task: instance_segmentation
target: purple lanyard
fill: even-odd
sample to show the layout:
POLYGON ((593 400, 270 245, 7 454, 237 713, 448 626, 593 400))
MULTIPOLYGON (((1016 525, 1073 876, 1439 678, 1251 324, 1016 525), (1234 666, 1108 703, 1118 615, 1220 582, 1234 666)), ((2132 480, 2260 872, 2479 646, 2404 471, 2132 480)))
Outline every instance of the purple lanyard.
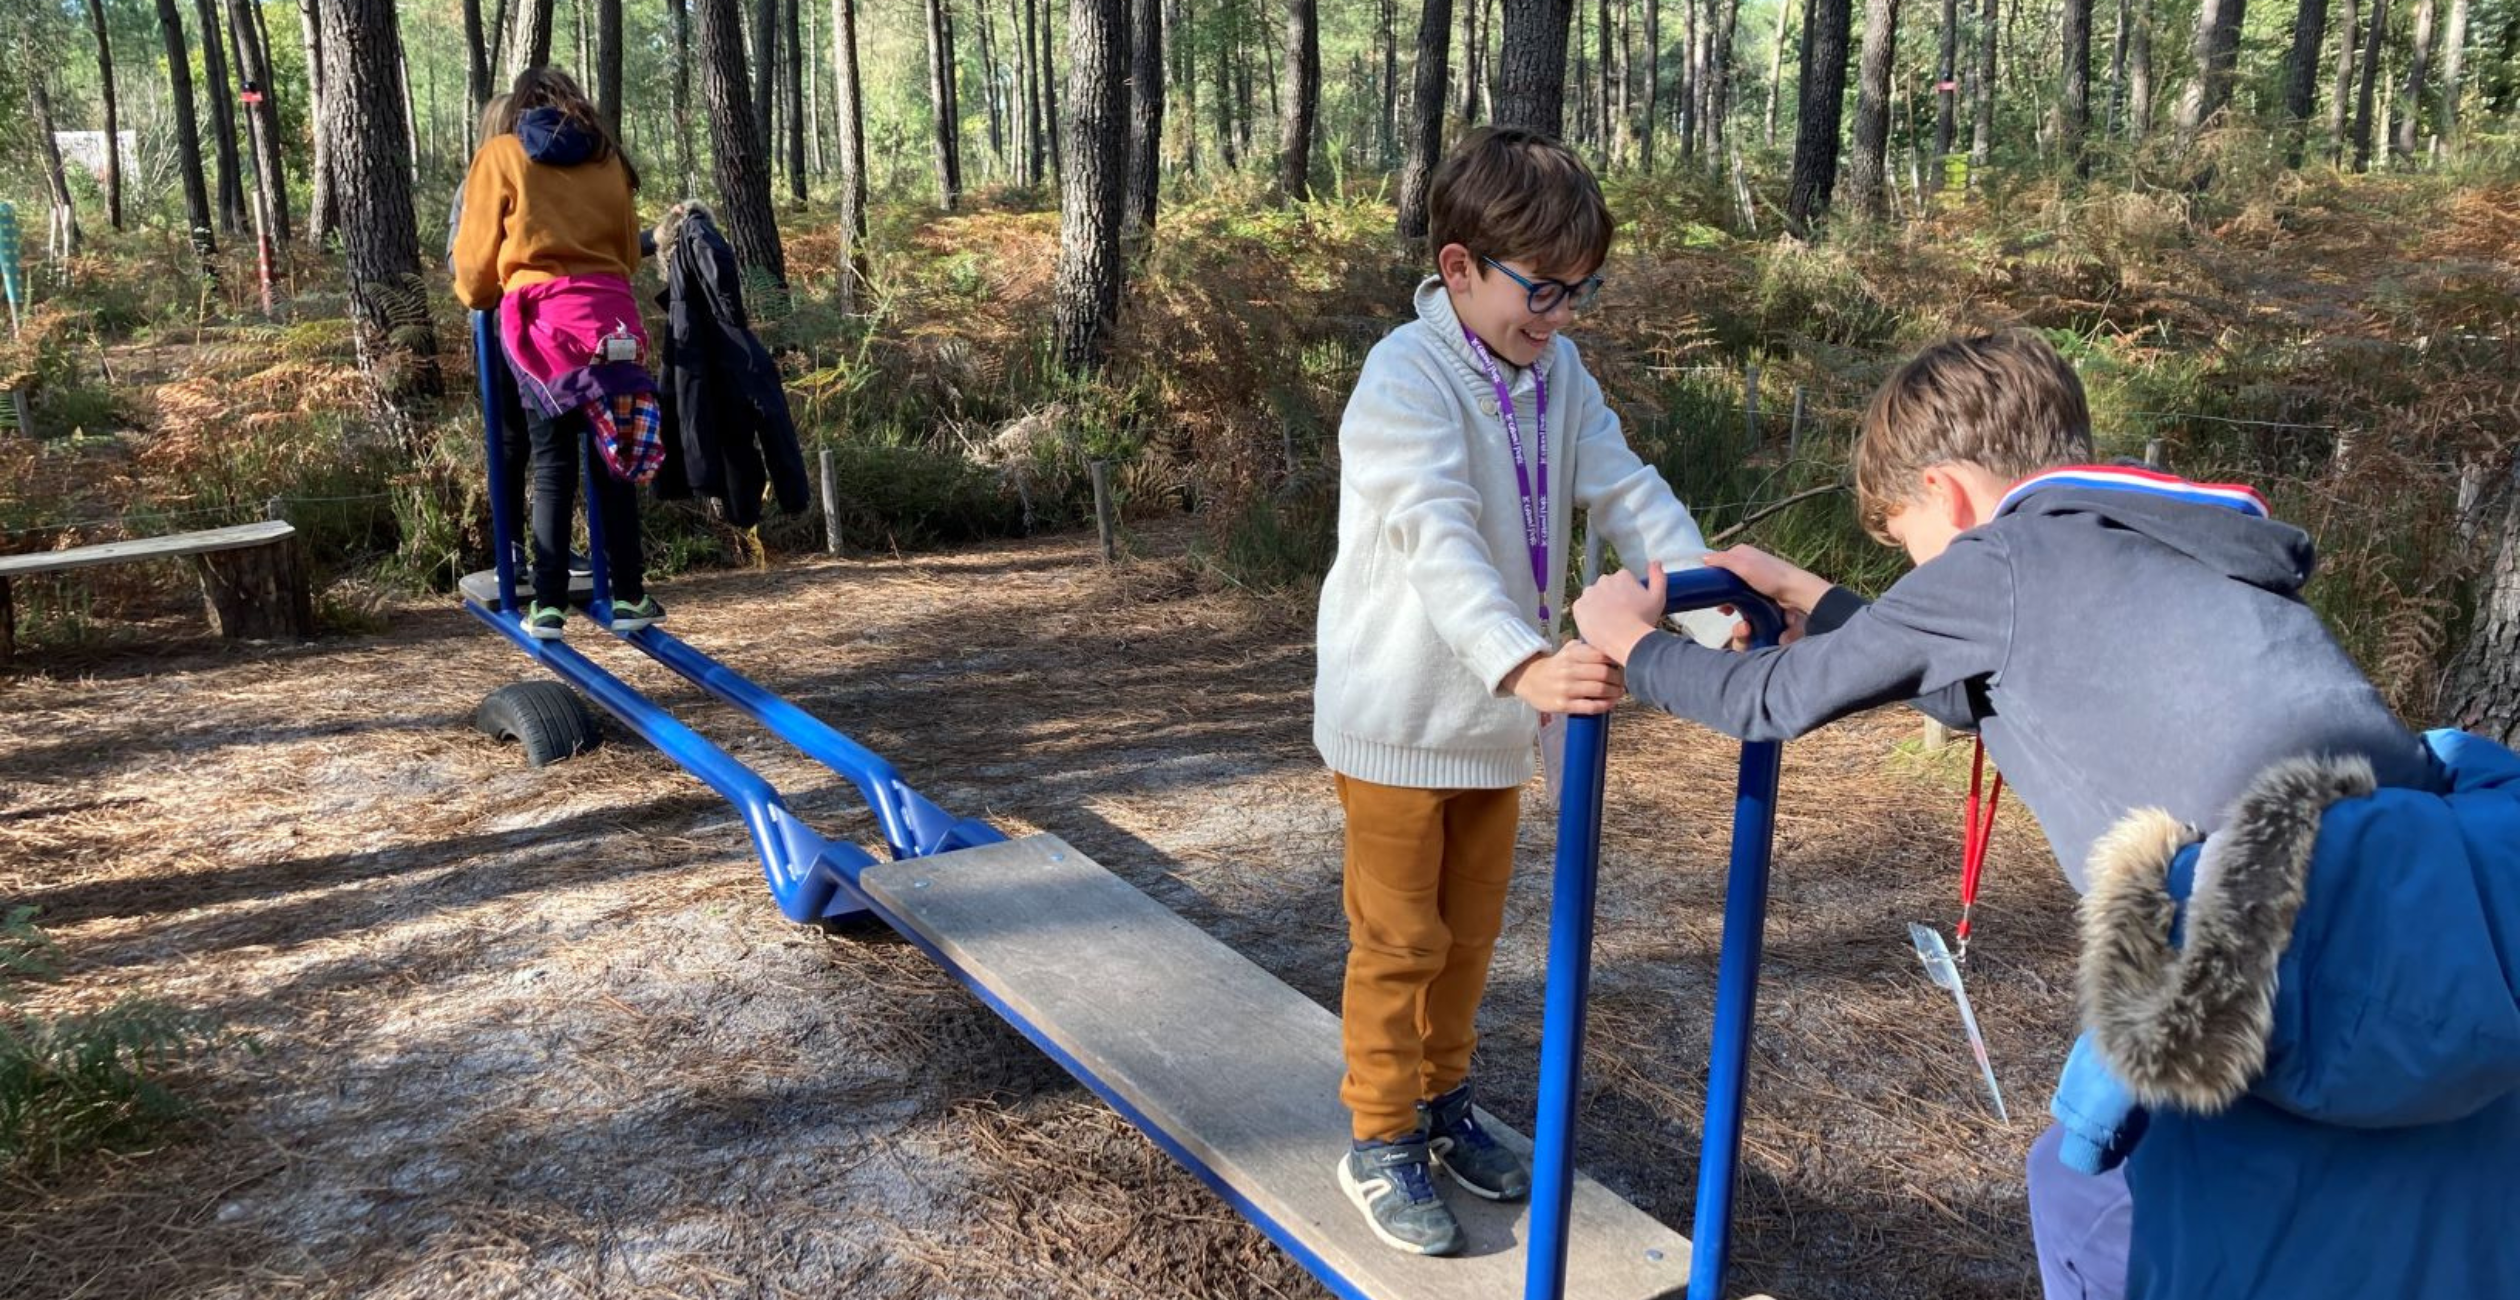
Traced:
POLYGON ((1535 365, 1531 370, 1535 391, 1538 491, 1534 491, 1531 462, 1527 460, 1514 400, 1484 343, 1465 326, 1464 336, 1492 385, 1517 476, 1523 524, 1533 577, 1539 593, 1538 619, 1544 636, 1551 633, 1553 615, 1547 600, 1552 588, 1548 528, 1550 502, 1547 417, 1547 392, 1544 373, 1535 365))

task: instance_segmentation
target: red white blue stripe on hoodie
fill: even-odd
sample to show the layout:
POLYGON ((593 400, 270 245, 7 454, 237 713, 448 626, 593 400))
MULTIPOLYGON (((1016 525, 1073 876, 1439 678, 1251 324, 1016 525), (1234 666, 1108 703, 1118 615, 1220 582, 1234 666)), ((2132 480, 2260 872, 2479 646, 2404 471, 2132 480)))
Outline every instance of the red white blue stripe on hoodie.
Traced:
POLYGON ((1994 511, 1997 518, 2009 512, 2033 492, 2052 487, 2069 487, 2132 491, 2193 503, 2218 506, 2261 518, 2271 517, 2266 501, 2254 488, 2240 484, 2194 482, 2146 468, 2122 465, 2076 465, 2049 470, 2020 481, 2008 490, 1994 511))

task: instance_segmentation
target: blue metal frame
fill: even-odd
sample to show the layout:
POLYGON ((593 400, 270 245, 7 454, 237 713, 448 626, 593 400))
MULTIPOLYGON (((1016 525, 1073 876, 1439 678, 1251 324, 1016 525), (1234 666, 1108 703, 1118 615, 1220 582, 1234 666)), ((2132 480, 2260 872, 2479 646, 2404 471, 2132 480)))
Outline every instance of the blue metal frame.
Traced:
MULTIPOLYGON (((1563 1295, 1591 958, 1609 719, 1597 715, 1569 717, 1562 785, 1545 998, 1525 1300, 1559 1300, 1563 1295)), ((1765 909, 1781 746, 1770 741, 1742 746, 1721 954, 1689 1278, 1690 1300, 1715 1300, 1728 1260, 1730 1219, 1765 909)), ((1697 569, 1669 576, 1666 609, 1669 614, 1730 604, 1751 627, 1753 646, 1774 645, 1784 623, 1774 605, 1723 570, 1697 569)))
MULTIPOLYGON (((473 326, 491 491, 498 609, 466 598, 465 608, 731 803, 743 818, 780 911, 798 923, 872 914, 905 937, 1206 1184, 1341 1298, 1365 1300, 1361 1290, 1031 1022, 861 889, 858 877, 876 859, 852 843, 827 840, 800 821, 770 783, 567 644, 530 637, 520 616, 513 544, 520 523, 511 516, 500 440, 505 372, 491 314, 474 312, 473 326)), ((1592 935, 1607 738, 1606 717, 1570 718, 1552 910, 1526 1300, 1562 1298, 1592 935)), ((1744 746, 1727 901, 1690 1280, 1691 1300, 1713 1298, 1724 1268, 1766 889, 1779 745, 1744 746)), ((674 636, 654 626, 615 636, 852 782, 873 813, 894 860, 932 856, 1007 838, 986 822, 954 817, 907 785, 883 757, 674 636)), ((1668 604, 1673 612, 1730 603, 1750 622, 1758 644, 1771 644, 1782 626, 1775 609, 1728 574, 1704 569, 1672 576, 1668 604)), ((592 441, 582 447, 594 622, 611 628, 611 591, 595 478, 601 471, 592 441)))

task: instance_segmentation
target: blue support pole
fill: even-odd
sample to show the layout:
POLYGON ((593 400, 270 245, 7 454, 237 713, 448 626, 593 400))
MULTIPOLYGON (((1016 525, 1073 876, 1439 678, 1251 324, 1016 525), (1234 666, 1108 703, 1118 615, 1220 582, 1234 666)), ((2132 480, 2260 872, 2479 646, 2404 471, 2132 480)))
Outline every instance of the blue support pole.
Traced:
MULTIPOLYGON (((1608 736, 1607 716, 1569 717, 1555 866, 1524 1300, 1562 1300, 1573 1180, 1608 736)), ((1780 745, 1745 745, 1740 769, 1710 1079, 1690 1277, 1690 1300, 1709 1300, 1719 1289, 1728 1247, 1730 1203, 1762 928, 1780 745)), ((1730 604, 1751 627, 1753 646, 1773 645, 1783 626, 1778 610, 1726 571, 1698 568, 1669 576, 1666 603, 1668 614, 1730 604)))
POLYGON ((1568 717, 1551 912, 1525 1292, 1526 1300, 1558 1300, 1562 1297, 1574 1172, 1574 1154, 1595 910, 1602 796, 1606 767, 1608 718, 1600 715, 1568 717))
POLYGON ((1728 1263, 1730 1233, 1763 934, 1782 746, 1776 742, 1745 743, 1741 753, 1719 966, 1692 1242, 1689 1300, 1717 1300, 1728 1263))
POLYGON ((478 386, 485 433, 485 446, 493 526, 494 558, 500 613, 513 617, 518 613, 514 549, 518 525, 509 508, 510 493, 503 441, 500 365, 495 361, 501 354, 492 312, 474 311, 472 317, 478 386))
POLYGON ((603 465, 594 445, 592 428, 590 424, 580 433, 579 442, 588 544, 591 591, 588 612, 591 619, 608 629, 611 622, 611 593, 603 519, 597 498, 599 474, 609 472, 603 465))

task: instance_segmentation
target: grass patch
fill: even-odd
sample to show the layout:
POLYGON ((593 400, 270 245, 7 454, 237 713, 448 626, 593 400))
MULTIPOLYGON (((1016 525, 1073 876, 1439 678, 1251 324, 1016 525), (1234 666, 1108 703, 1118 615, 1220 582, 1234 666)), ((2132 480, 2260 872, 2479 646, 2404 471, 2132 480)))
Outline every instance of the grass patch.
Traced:
POLYGON ((34 908, 20 906, 0 916, 0 1168, 42 1174, 55 1173, 84 1154, 99 1150, 131 1150, 153 1143, 198 1114, 198 1108, 176 1089, 183 1066, 213 1052, 249 1041, 226 1034, 210 1017, 146 999, 128 997, 101 1010, 49 1016, 28 1012, 19 1004, 26 985, 58 977, 59 947, 34 924, 34 908))

